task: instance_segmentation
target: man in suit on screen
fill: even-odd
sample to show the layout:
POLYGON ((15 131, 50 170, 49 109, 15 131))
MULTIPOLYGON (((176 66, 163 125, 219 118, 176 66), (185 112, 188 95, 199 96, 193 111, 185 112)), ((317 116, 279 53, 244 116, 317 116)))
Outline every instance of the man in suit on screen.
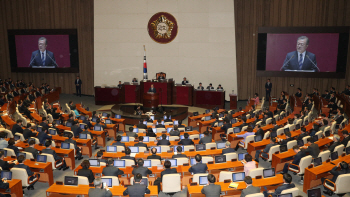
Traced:
POLYGON ((38 44, 39 50, 34 51, 33 50, 29 65, 30 67, 35 66, 40 66, 44 67, 48 66, 53 67, 51 66, 58 67, 53 52, 46 50, 47 46, 47 39, 44 37, 40 37, 38 41, 38 44))
POLYGON ((296 46, 297 51, 295 51, 288 53, 281 69, 281 71, 292 70, 299 70, 301 71, 306 70, 310 70, 314 72, 318 72, 320 71, 318 67, 317 66, 316 58, 315 54, 312 53, 307 51, 306 50, 309 44, 309 40, 307 36, 302 36, 297 39, 297 48, 296 46))

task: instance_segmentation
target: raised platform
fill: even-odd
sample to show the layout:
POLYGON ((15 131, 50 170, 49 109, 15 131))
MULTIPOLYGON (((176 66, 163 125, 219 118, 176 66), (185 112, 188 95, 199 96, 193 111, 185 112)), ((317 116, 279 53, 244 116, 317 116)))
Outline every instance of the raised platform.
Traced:
MULTIPOLYGON (((133 125, 138 124, 140 120, 145 118, 148 116, 146 115, 135 115, 135 110, 138 105, 139 107, 139 104, 135 105, 125 104, 115 104, 111 109, 111 110, 113 118, 116 114, 121 115, 122 118, 125 119, 125 124, 133 125)), ((163 117, 164 115, 164 111, 167 116, 171 115, 172 119, 180 120, 184 120, 188 115, 188 107, 167 106, 163 106, 163 113, 160 113, 158 110, 155 115, 155 119, 159 119, 163 117)))

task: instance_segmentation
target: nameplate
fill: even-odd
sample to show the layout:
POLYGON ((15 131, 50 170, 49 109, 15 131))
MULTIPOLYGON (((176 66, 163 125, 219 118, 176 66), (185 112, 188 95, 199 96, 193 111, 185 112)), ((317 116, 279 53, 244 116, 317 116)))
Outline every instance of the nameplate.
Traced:
POLYGON ((327 158, 326 163, 329 163, 330 161, 330 159, 328 159, 327 158))
POLYGON ((273 154, 279 154, 279 151, 277 151, 273 154))
POLYGON ((44 169, 40 169, 39 172, 44 172, 44 169))
POLYGON ((209 148, 212 150, 213 150, 217 149, 214 147, 209 148))
POLYGON ((174 151, 168 150, 167 153, 172 153, 174 151))
POLYGON ((308 170, 309 169, 313 168, 313 164, 311 164, 308 166, 308 170))
POLYGON ((236 162, 238 160, 236 159, 231 159, 231 162, 236 162))
POLYGON ((189 149, 189 152, 194 152, 196 150, 192 149, 189 149))
POLYGON ((260 175, 255 177, 257 179, 262 179, 262 176, 260 175))
POLYGON ((189 163, 183 163, 183 166, 189 166, 189 163))
POLYGON ((214 164, 214 162, 213 161, 209 161, 208 164, 214 164))
POLYGON ((56 181, 56 185, 63 185, 63 182, 61 181, 56 181))
POLYGON ((197 184, 197 182, 193 182, 189 184, 192 186, 196 186, 197 184))
POLYGON ((225 181, 224 179, 224 183, 230 183, 232 181, 230 179, 226 179, 225 181))
POLYGON ((200 138, 194 138, 194 140, 198 140, 200 138))

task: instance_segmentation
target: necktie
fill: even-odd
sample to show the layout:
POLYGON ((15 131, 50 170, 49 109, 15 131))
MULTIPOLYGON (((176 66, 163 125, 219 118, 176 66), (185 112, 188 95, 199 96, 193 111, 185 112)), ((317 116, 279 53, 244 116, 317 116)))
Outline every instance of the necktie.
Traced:
POLYGON ((42 59, 42 65, 45 66, 44 52, 42 52, 42 56, 41 61, 42 59))
POLYGON ((301 54, 300 53, 299 64, 299 70, 302 70, 303 59, 303 55, 301 54))

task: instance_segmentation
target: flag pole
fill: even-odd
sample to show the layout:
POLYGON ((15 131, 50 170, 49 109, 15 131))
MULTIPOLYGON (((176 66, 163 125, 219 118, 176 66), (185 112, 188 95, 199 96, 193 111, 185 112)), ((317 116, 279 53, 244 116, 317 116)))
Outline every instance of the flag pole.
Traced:
POLYGON ((147 81, 148 77, 147 72, 147 67, 146 56, 146 52, 145 45, 143 45, 144 49, 144 56, 143 71, 143 80, 146 81, 147 81))

